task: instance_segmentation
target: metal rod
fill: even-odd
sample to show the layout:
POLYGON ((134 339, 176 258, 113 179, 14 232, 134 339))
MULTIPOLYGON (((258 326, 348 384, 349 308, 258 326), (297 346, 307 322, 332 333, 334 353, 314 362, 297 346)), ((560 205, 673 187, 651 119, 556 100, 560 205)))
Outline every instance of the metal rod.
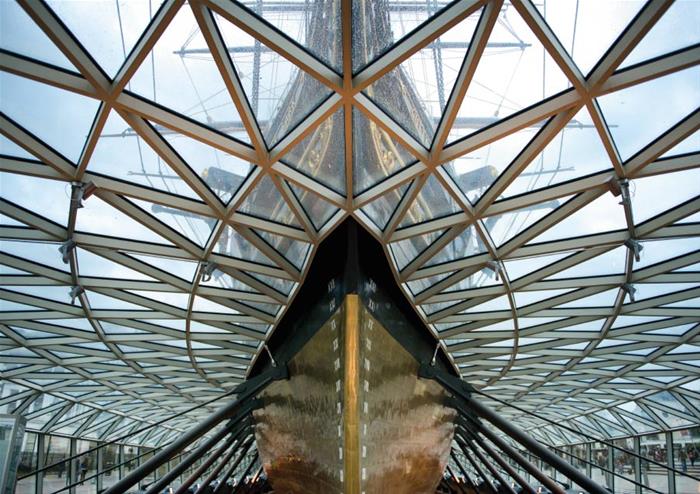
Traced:
MULTIPOLYGON (((459 396, 460 400, 456 400, 458 408, 466 418, 473 422, 480 432, 485 433, 489 430, 477 420, 471 417, 471 413, 485 419, 512 438, 553 468, 561 473, 586 490, 591 494, 609 494, 609 492, 592 479, 583 474, 566 461, 538 442, 512 423, 504 419, 480 402, 472 398, 471 393, 474 389, 469 384, 457 377, 438 370, 428 365, 422 364, 419 371, 419 376, 434 379, 448 389, 459 396)), ((563 494, 563 490, 555 482, 553 492, 559 492, 563 494)), ((496 435, 491 433, 492 438, 496 435)))
POLYGON ((475 484, 470 477, 456 455, 454 449, 451 454, 452 457, 466 481, 471 487, 476 488, 475 484))
POLYGON ((235 438, 231 437, 228 441, 221 445, 218 449, 208 456, 206 460, 182 483, 178 490, 185 492, 191 485, 195 483, 198 478, 203 475, 210 466, 227 451, 235 451, 235 438))
POLYGON ((225 473, 220 482, 216 487, 213 492, 215 494, 219 492, 223 485, 225 485, 228 479, 234 472, 249 450, 253 443, 253 437, 243 446, 242 451, 240 456, 236 458, 236 459, 229 469, 225 473))
POLYGON ((446 464, 446 469, 455 484, 462 494, 466 494, 466 493, 454 472, 453 471, 448 464, 447 466, 446 464))
POLYGON ((601 438, 596 437, 545 417, 501 399, 499 399, 477 390, 473 390, 473 392, 482 395, 503 405, 508 406, 528 415, 532 416, 544 422, 595 442, 599 442, 615 449, 626 453, 641 460, 669 470, 675 474, 685 476, 700 481, 700 477, 682 471, 658 461, 643 456, 639 454, 616 445, 611 441, 601 438))
MULTIPOLYGON (((246 427, 240 430, 237 434, 234 434, 232 441, 232 446, 226 455, 205 479, 194 494, 202 494, 207 488, 213 479, 217 477, 220 472, 228 463, 233 456, 239 449, 245 436, 241 437, 244 433, 245 435, 250 430, 246 427)), ((193 475, 182 483, 176 494, 183 493, 196 481, 196 477, 193 475)))
POLYGON ((483 480, 483 481, 494 494, 498 492, 495 487, 489 478, 475 460, 468 454, 464 442, 458 439, 456 441, 462 451, 464 455, 471 464, 477 473, 483 480))
POLYGON ((220 409, 202 422, 189 430, 143 464, 105 491, 105 494, 120 494, 125 492, 190 444, 211 430, 224 420, 236 415, 243 403, 274 379, 279 379, 288 375, 286 366, 280 366, 271 369, 253 378, 246 381, 237 387, 238 395, 236 400, 220 409))
POLYGON ((523 489, 523 491, 532 494, 536 494, 536 492, 527 482, 515 469, 487 444, 483 440, 480 436, 475 434, 473 438, 481 448, 495 460, 523 489))
POLYGON ((487 428, 483 428, 480 432, 499 448, 499 449, 512 458, 549 490, 557 494, 564 494, 563 490, 558 484, 545 474, 517 451, 509 445, 502 439, 487 428))
POLYGON ((245 478, 250 472, 252 468, 258 459, 258 452, 256 451, 253 457, 241 476, 238 480, 238 482, 235 482, 233 489, 234 494, 238 492, 245 478))
MULTIPOLYGON (((569 463, 545 447, 509 421, 505 420, 489 408, 470 397, 465 397, 468 407, 479 416, 485 419, 515 440, 537 456, 549 465, 573 481, 591 494, 609 494, 609 492, 592 479, 583 474, 569 463)), ((482 431, 487 428, 481 426, 482 431)))
MULTIPOLYGON (((516 494, 513 488, 505 480, 493 465, 487 459, 471 441, 465 440, 466 444, 483 464, 499 482, 503 488, 504 488, 511 494, 516 494)), ((499 492, 503 489, 499 488, 498 490, 499 492)))
MULTIPOLYGON (((187 455, 187 457, 162 477, 151 485, 145 494, 155 494, 167 487, 170 482, 176 478, 183 472, 187 470, 195 461, 203 456, 228 435, 234 432, 234 424, 229 424, 221 430, 205 441, 199 446, 187 455)), ((250 407, 246 407, 246 409, 241 411, 237 418, 248 413, 250 407)), ((240 427, 244 427, 246 421, 240 421, 240 427)))

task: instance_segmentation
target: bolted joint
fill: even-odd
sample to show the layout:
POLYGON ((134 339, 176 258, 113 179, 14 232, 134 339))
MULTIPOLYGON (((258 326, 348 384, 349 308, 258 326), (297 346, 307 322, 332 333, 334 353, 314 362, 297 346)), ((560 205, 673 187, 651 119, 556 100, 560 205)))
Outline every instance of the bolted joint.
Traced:
POLYGON ((80 285, 76 285, 71 288, 69 295, 71 299, 71 305, 75 305, 75 299, 85 292, 84 288, 80 285))
POLYGON ((71 203, 75 208, 80 208, 84 207, 82 201, 89 198, 96 190, 97 188, 93 182, 84 183, 80 182, 72 182, 71 184, 72 188, 71 203))
POLYGON ((629 297, 631 302, 635 302, 635 294, 637 290, 632 284, 628 283, 624 283, 621 287, 622 290, 626 292, 629 297))
POLYGON ((218 267, 216 263, 209 261, 202 264, 201 277, 201 282, 209 282, 211 279, 214 272, 218 267))
POLYGON ((617 204, 627 207, 632 207, 632 202, 630 199, 630 181, 625 178, 620 178, 618 179, 613 179, 608 183, 610 188, 610 192, 616 197, 620 197, 620 202, 617 204))
POLYGON ((485 269, 487 269, 493 272, 494 277, 498 282, 501 269, 501 266, 497 261, 493 260, 492 261, 488 261, 485 266, 485 269))
POLYGON ((625 240, 624 245, 633 252, 635 261, 638 262, 640 261, 640 254, 644 247, 640 242, 635 239, 632 238, 625 240))
POLYGON ((61 245, 58 249, 62 256, 62 261, 66 264, 70 264, 70 255, 77 245, 73 239, 69 239, 64 242, 61 245))

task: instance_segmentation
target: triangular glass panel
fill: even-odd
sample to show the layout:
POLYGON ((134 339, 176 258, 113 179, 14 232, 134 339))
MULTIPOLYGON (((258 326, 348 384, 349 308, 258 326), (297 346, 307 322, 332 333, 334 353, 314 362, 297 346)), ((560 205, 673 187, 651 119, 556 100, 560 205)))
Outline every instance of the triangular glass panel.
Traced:
POLYGON ((697 287, 697 283, 638 283, 634 285, 636 290, 635 295, 635 299, 639 301, 659 296, 667 295, 672 293, 679 292, 697 287))
POLYGON ((696 27, 700 16, 700 3, 694 0, 681 0, 673 3, 670 7, 631 52, 621 65, 622 68, 679 50, 691 46, 700 42, 700 30, 696 27))
POLYGON ((370 120, 360 111, 353 107, 353 192, 356 196, 392 175, 409 164, 417 160, 398 142, 376 124, 370 120))
POLYGON ((389 244, 389 246, 398 270, 401 270, 444 233, 445 230, 438 230, 422 235, 420 235, 389 244))
POLYGON ((134 290, 128 290, 128 292, 144 298, 144 304, 150 301, 169 305, 175 308, 183 310, 187 310, 190 294, 188 293, 176 292, 156 291, 134 290))
POLYGON ((304 266, 311 244, 261 230, 254 230, 255 233, 261 237, 264 241, 270 245, 278 252, 284 256, 287 260, 300 269, 304 266))
POLYGON ((91 309, 96 310, 134 310, 141 311, 152 310, 140 305, 124 301, 120 299, 95 292, 91 290, 85 290, 91 309))
MULTIPOLYGON (((20 270, 13 267, 10 267, 3 264, 0 264, 0 275, 27 275, 31 274, 29 272, 20 270)), ((1 221, 0 224, 2 224, 1 221)))
POLYGON ((443 166, 461 190, 468 198, 474 204, 497 178, 520 153, 536 134, 545 122, 541 122, 508 135, 461 157, 443 166))
POLYGON ((0 188, 3 198, 61 225, 66 227, 68 222, 68 216, 70 205, 71 186, 66 182, 10 173, 0 173, 0 188))
POLYGON ((633 326, 636 325, 643 324, 655 321, 663 318, 661 317, 639 316, 618 315, 615 320, 611 328, 614 329, 633 326))
POLYGON ((453 292, 463 290, 468 290, 487 286, 491 286, 501 284, 500 279, 497 279, 496 275, 491 269, 483 269, 451 286, 444 291, 447 292, 453 292))
POLYGON ((459 23, 427 46, 413 55, 365 89, 364 93, 425 147, 430 148, 436 128, 444 110, 462 64, 481 13, 479 10, 459 23))
POLYGON ((696 251, 698 248, 698 243, 697 238, 692 238, 673 238, 654 240, 642 241, 641 244, 643 248, 640 255, 640 262, 635 262, 634 267, 635 271, 651 265, 696 251))
POLYGON ((157 256, 152 256, 141 254, 131 254, 129 255, 168 274, 179 277, 187 281, 192 281, 195 272, 197 268, 197 263, 180 259, 176 259, 157 256))
POLYGON ((645 3, 641 0, 631 0, 620 2, 579 2, 575 0, 560 0, 556 2, 537 3, 537 7, 564 47, 571 55, 583 73, 588 73, 604 54, 645 3), (605 29, 600 28, 605 25, 605 29))
POLYGON ((503 295, 492 299, 486 302, 473 306, 462 312, 459 314, 465 314, 481 312, 502 311, 511 309, 508 297, 505 295, 503 295))
POLYGON ((300 226, 294 214, 287 204, 284 198, 269 176, 265 175, 258 183, 252 191, 250 191, 238 210, 239 212, 266 219, 279 223, 296 226, 300 226))
POLYGON ((534 272, 542 268, 560 260, 569 254, 555 254, 553 255, 549 255, 517 259, 505 260, 505 267, 511 282, 521 277, 534 272))
POLYGON ((84 207, 78 210, 76 224, 76 230, 78 231, 132 240, 172 244, 148 228, 96 196, 93 196, 84 201, 84 207))
POLYGON ((405 9, 400 2, 387 2, 383 3, 352 1, 352 69, 354 73, 377 58, 403 37, 423 23, 443 10, 445 4, 439 4, 432 2, 428 2, 421 4, 407 4, 405 9), (365 33, 373 33, 369 36, 365 33))
POLYGON ((76 70, 72 64, 20 6, 18 2, 12 1, 1 1, 0 6, 0 48, 13 52, 75 72, 76 70))
POLYGON ((514 295, 517 307, 521 308, 531 304, 539 302, 560 295, 569 291, 569 289, 562 289, 558 290, 543 290, 521 291, 514 292, 514 295))
POLYGON ((628 250, 626 247, 622 246, 611 250, 559 272, 544 279, 557 279, 618 274, 625 272, 625 261, 628 250))
POLYGON ((700 129, 687 137, 666 152, 661 156, 662 159, 668 157, 676 156, 688 153, 695 153, 700 152, 700 129))
MULTIPOLYGON (((229 53, 262 133, 268 146, 272 147, 295 127, 321 103, 331 93, 330 89, 314 77, 231 23, 217 15, 216 19, 224 40, 229 49, 229 53), (253 51, 241 51, 234 48, 253 46, 253 51)), ((324 25, 321 30, 329 27, 324 25)))
POLYGON ((585 106, 576 115, 557 135, 545 148, 509 186, 503 193, 504 198, 536 190, 612 168, 610 161, 598 133, 585 106))
POLYGON ((677 224, 690 223, 700 222, 700 211, 685 217, 677 222, 675 223, 677 224))
POLYGON ((618 204, 618 199, 611 194, 605 194, 573 213, 538 236, 528 243, 532 244, 591 234, 601 233, 626 228, 626 221, 623 207, 618 204), (595 221, 590 220, 595 217, 595 221))
POLYGON ((239 158, 184 135, 169 131, 165 129, 160 129, 161 134, 176 151, 187 163, 219 197, 225 204, 234 196, 251 172, 253 165, 239 158))
POLYGON ((214 250, 216 253, 235 258, 271 266, 275 265, 271 260, 256 247, 228 225, 217 241, 214 250))
POLYGON ((695 309, 700 308, 700 297, 696 297, 692 298, 688 298, 685 300, 668 304, 665 304, 661 307, 667 307, 672 308, 676 307, 681 308, 679 307, 688 308, 693 308, 695 309))
POLYGON ((99 103, 93 99, 5 72, 0 72, 0 84, 2 91, 0 106, 1 111, 37 137, 75 163, 79 159, 92 125, 99 103))
POLYGON ((39 307, 32 305, 18 303, 9 301, 0 298, 0 311, 31 311, 44 310, 39 307))
POLYGON ((126 326, 120 325, 105 321, 101 321, 100 324, 106 334, 113 335, 140 334, 149 334, 148 331, 138 329, 126 326))
POLYGON ((597 98, 599 102, 616 145, 623 159, 626 160, 690 113, 691 109, 700 106, 700 86, 697 82, 700 78, 700 67, 692 67, 597 98))
POLYGON ((361 209, 371 220, 378 227, 383 230, 394 212, 399 202, 408 188, 409 184, 404 184, 391 190, 365 205, 361 209))
POLYGON ((645 423, 635 419, 626 415, 622 415, 623 419, 637 432, 641 432, 641 433, 654 431, 656 427, 653 427, 645 423))
POLYGON ((545 202, 531 205, 526 208, 505 213, 500 215, 490 216, 484 219, 484 223, 492 239, 497 246, 502 245, 538 221, 551 212, 558 208, 561 204, 565 203, 568 198, 562 198, 560 199, 555 199, 545 202))
POLYGON ((249 142, 240 117, 213 59, 209 54, 209 49, 190 8, 180 8, 154 47, 149 57, 144 60, 129 82, 127 89, 232 137, 249 142))
POLYGON ((592 307, 612 307, 619 292, 620 291, 616 288, 582 298, 566 303, 557 306, 557 308, 578 308, 583 307, 587 308, 592 307))
POLYGON ((117 112, 111 111, 92 154, 87 170, 170 193, 199 199, 198 195, 177 175, 175 171, 152 150, 149 145, 141 139, 120 116, 117 112))
POLYGON ((682 416, 680 412, 676 413, 670 412, 666 410, 653 405, 650 406, 656 414, 665 423, 667 427, 672 428, 676 428, 688 426, 693 424, 695 422, 689 417, 693 416, 686 411, 687 415, 682 416))
MULTIPOLYGON (((261 0, 251 4, 249 8, 257 15, 297 42, 336 71, 341 74, 343 60, 342 47, 341 4, 337 2, 327 2, 317 3, 311 2, 297 3, 281 11, 279 2, 267 0, 261 0)), ((229 47, 231 51, 238 51, 253 52, 257 49, 266 50, 265 46, 260 48, 257 43, 252 45, 229 47)))
POLYGON ((288 280, 273 277, 257 273, 252 273, 251 271, 250 275, 256 278, 269 286, 277 291, 286 295, 290 294, 295 285, 295 282, 288 280))
POLYGON ((458 236, 449 243, 427 262, 425 266, 430 266, 439 264, 472 256, 487 251, 476 230, 470 225, 458 236))
POLYGON ((484 53, 480 60, 449 136, 450 142, 490 125, 553 95, 569 87, 569 81, 525 22, 514 9, 505 8, 490 36, 484 53))
POLYGON ((630 433, 621 427, 614 426, 608 422, 604 423, 597 417, 592 418, 597 421, 600 427, 606 430, 606 433, 610 436, 615 437, 627 435, 630 433))
POLYGON ((346 182, 345 171, 345 143, 344 112, 342 107, 325 120, 297 145, 280 159, 307 176, 329 187, 340 194, 345 195, 346 182))
POLYGON ((700 169, 696 168, 677 172, 645 177, 632 181, 633 186, 632 207, 633 205, 635 223, 640 223, 673 208, 678 205, 697 196, 699 191, 697 184, 700 184, 700 169))
POLYGON ((453 199, 432 173, 428 178, 406 212, 406 213, 398 228, 401 228, 450 215, 451 214, 460 211, 453 199))
POLYGON ((184 237, 194 242, 201 247, 205 245, 217 223, 216 218, 204 216, 191 212, 168 206, 164 206, 137 199, 131 198, 130 201, 184 237))
POLYGON ((80 275, 88 277, 100 277, 118 279, 155 281, 154 279, 140 272, 78 247, 77 248, 77 256, 80 275))
MULTIPOLYGON (((18 145, 3 135, 0 135, 0 155, 31 159, 36 160, 34 156, 18 145)), ((7 2, 0 2, 0 9, 3 5, 7 2)))
POLYGON ((440 281, 455 273, 453 272, 447 272, 449 273, 444 273, 434 276, 411 281, 409 281, 405 284, 414 295, 417 295, 429 288, 440 281))
POLYGON ((287 182, 295 196, 300 203, 304 211, 311 220, 317 231, 320 231, 323 227, 339 209, 339 208, 321 198, 321 197, 307 190, 297 186, 290 182, 287 182))
POLYGON ((132 2, 124 0, 113 2, 67 2, 56 0, 48 0, 49 5, 86 48, 110 77, 114 76, 158 9, 158 2, 132 2))
POLYGON ((69 294, 71 288, 67 286, 11 286, 12 291, 22 293, 36 297, 42 298, 66 304, 71 303, 71 298, 69 294))

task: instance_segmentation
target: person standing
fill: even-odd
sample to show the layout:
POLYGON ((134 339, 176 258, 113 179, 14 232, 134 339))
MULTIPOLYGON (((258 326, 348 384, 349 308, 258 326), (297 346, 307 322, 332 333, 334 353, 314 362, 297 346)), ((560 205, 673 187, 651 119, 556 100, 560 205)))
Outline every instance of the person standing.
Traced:
POLYGON ((681 468, 683 472, 687 472, 687 462, 688 456, 686 450, 684 446, 680 447, 679 455, 681 463, 681 468))
POLYGON ((84 484, 85 479, 87 471, 88 470, 87 465, 85 459, 81 460, 79 465, 80 485, 84 484))

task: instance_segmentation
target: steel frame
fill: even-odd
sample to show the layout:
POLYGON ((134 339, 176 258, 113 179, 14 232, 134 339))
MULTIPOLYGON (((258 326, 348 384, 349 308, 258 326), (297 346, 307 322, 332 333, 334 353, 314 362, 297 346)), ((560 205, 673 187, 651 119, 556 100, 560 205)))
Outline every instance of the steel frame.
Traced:
MULTIPOLYGON (((630 242, 699 237, 698 223, 681 221, 700 212, 698 196, 640 224, 633 221, 634 202, 625 206, 627 229, 533 244, 537 236, 610 191, 612 183, 700 168, 700 152, 667 158, 663 154, 700 128, 700 110, 689 108, 688 115, 627 161, 621 158, 596 98, 700 64, 700 47, 695 45, 619 71, 621 63, 673 3, 648 1, 588 76, 582 73, 531 0, 513 0, 512 5, 569 81, 571 88, 450 144, 446 142, 504 4, 499 0, 459 0, 448 5, 357 73, 352 72, 351 1, 342 1, 342 75, 242 5, 222 0, 166 0, 112 81, 56 14, 44 2, 20 0, 22 8, 78 70, 74 73, 4 50, 0 52, 0 70, 100 101, 100 106, 80 159, 73 163, 5 114, 0 115, 1 133, 36 158, 0 157, 1 171, 63 182, 94 183, 98 198, 164 238, 163 245, 74 231, 78 208, 72 208, 67 226, 60 225, 2 198, 0 213, 24 226, 0 226, 1 239, 61 243, 72 238, 81 249, 143 274, 153 282, 81 275, 75 250, 65 271, 11 254, 0 254, 1 264, 28 274, 2 275, 1 299, 35 308, 0 312, 0 350, 25 349, 32 354, 2 359, 18 367, 0 371, 0 377, 25 391, 1 400, 33 415, 55 411, 61 405, 31 408, 42 393, 95 410, 77 430, 87 432, 100 412, 147 422, 230 389, 245 379, 251 364, 303 281, 318 244, 347 216, 353 216, 381 241, 407 297, 450 355, 461 375, 475 386, 551 416, 588 417, 608 430, 595 412, 608 408, 623 425, 626 412, 617 407, 634 399, 649 416, 635 418, 664 431, 670 427, 652 410, 662 408, 695 424, 700 421, 699 394, 683 386, 697 379, 696 350, 677 356, 678 348, 700 342, 700 312, 691 305, 677 306, 700 296, 698 272, 686 270, 700 262, 698 249, 637 270, 632 252, 627 252, 624 273, 554 280, 550 277, 630 242), (127 91, 127 84, 181 9, 191 9, 251 143, 246 144, 127 91), (480 18, 429 150, 362 91, 433 42, 472 14, 480 18), (271 149, 267 145, 213 14, 243 30, 330 88, 332 95, 271 149), (499 196, 582 107, 588 109, 610 160, 609 170, 505 199, 499 196), (198 196, 188 198, 91 172, 90 159, 111 111, 117 112, 133 130, 198 196), (345 111, 345 196, 283 163, 284 156, 338 109, 345 111), (474 205, 446 172, 447 163, 545 119, 547 123, 474 205), (353 196, 353 107, 412 154, 416 162, 357 196, 353 196), (226 205, 170 146, 153 123, 254 164, 254 170, 226 205), (503 244, 495 245, 484 223, 487 218, 568 197, 565 203, 503 244), (134 198, 215 220, 210 240, 202 247, 137 206, 134 198), (434 176, 460 210, 454 214, 399 228, 429 177, 434 176), (300 225, 290 226, 240 213, 241 205, 267 176, 300 225), (93 309, 89 293, 82 293, 74 306, 18 291, 31 286, 75 286, 142 307, 143 311, 93 309), (270 266, 215 253, 216 242, 229 226, 272 260, 270 266), (471 227, 485 247, 482 254, 430 266, 434 254, 471 227), (445 229, 449 230, 401 270, 393 259, 392 244, 445 229), (410 186, 384 228, 375 225, 362 208, 406 185, 410 186), (633 302, 628 301, 626 286, 643 283, 691 283, 696 287, 633 302), (255 232, 264 232, 310 245, 305 263, 299 267, 255 232), (289 184, 339 209, 319 230, 289 184), (197 262, 194 279, 184 280, 144 262, 141 254, 197 262), (253 288, 250 292, 202 285, 206 264, 214 262, 223 273, 253 288), (454 285, 492 264, 498 267, 501 285, 454 291, 454 285), (508 275, 509 261, 559 254, 566 256, 515 280, 508 275), (608 290, 616 290, 615 303, 606 307, 559 307, 608 290), (515 292, 569 290, 523 307, 516 304, 515 292), (188 302, 180 308, 134 292, 186 294, 188 302), (478 312, 469 309, 505 294, 509 309, 478 312), (648 398, 666 390, 687 410, 670 409, 648 398), (231 315, 194 310, 199 298, 230 308, 231 315), (422 293, 412 293, 409 282, 443 276, 422 293), (293 282, 287 294, 260 280, 263 276, 293 282), (104 323, 120 325, 146 333, 109 334, 104 323), (657 318, 650 322, 620 325, 620 316, 657 318), (88 320, 91 331, 66 326, 65 321, 88 320), (607 403, 588 392, 603 389, 616 399, 607 403), (642 392, 634 395, 617 389, 621 379, 642 392), (653 331, 686 326, 683 334, 649 334, 653 331), (59 383, 35 384, 53 378, 56 366, 62 369, 59 383), (581 331, 567 328, 595 322, 600 327, 581 331), (46 338, 24 337, 29 330, 51 334, 46 338), (274 314, 255 307, 255 303, 275 306, 274 314), (192 328, 203 322, 213 329, 205 333, 192 328), (526 324, 529 318, 554 318, 548 322, 526 324), (184 331, 163 322, 184 321, 184 331), (444 304, 438 311, 427 311, 427 304, 444 304), (659 377, 677 378, 661 384, 659 377), (165 343, 184 340, 185 346, 165 343), (649 371, 650 363, 664 368, 649 371)), ((44 430, 56 428, 69 405, 44 430)))

